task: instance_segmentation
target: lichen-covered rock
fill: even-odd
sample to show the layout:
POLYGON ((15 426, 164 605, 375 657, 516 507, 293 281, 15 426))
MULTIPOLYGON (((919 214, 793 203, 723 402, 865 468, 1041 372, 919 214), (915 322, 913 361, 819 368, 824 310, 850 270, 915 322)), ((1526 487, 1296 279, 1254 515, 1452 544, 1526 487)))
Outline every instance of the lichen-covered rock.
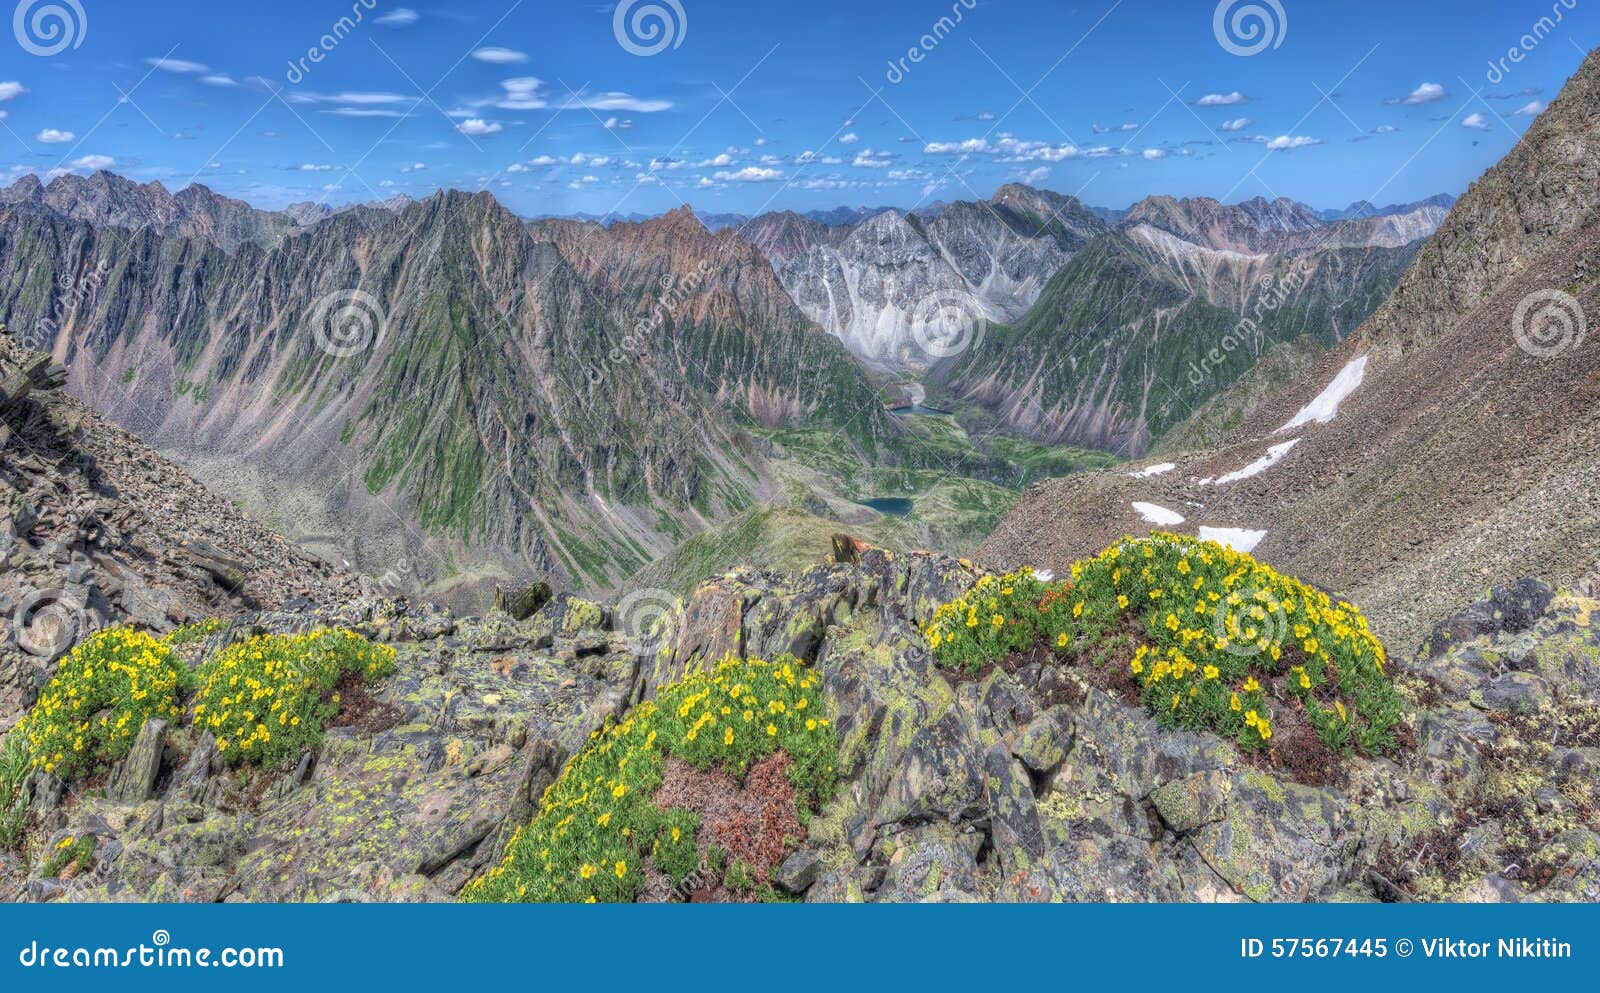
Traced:
POLYGON ((108 780, 105 791, 106 798, 114 803, 139 804, 153 796, 155 784, 160 771, 168 722, 153 717, 145 722, 128 753, 113 770, 108 780))

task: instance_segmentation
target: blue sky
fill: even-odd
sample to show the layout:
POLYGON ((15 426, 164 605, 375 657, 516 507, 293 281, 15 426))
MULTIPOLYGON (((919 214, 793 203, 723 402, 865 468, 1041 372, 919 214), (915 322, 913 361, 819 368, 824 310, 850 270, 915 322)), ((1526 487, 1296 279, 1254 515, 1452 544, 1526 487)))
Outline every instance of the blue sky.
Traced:
POLYGON ((1368 197, 1384 204, 1461 190, 1506 152, 1600 37, 1600 16, 1579 0, 1459 0, 1448 5, 1357 0, 1222 0, 1188 0, 814 0, 786 4, 692 0, 625 0, 620 32, 615 3, 464 0, 434 7, 425 0, 278 0, 274 3, 60 1, 72 24, 32 20, 51 0, 19 0, 13 38, 0 37, 0 178, 104 168, 178 189, 194 181, 269 208, 302 199, 335 204, 448 188, 489 189, 518 213, 657 212, 688 202, 703 212, 918 203, 989 196, 1004 181, 1021 181, 1121 207, 1149 194, 1292 197, 1325 208, 1368 197), (1266 15, 1235 27, 1228 16, 1252 5, 1266 15))

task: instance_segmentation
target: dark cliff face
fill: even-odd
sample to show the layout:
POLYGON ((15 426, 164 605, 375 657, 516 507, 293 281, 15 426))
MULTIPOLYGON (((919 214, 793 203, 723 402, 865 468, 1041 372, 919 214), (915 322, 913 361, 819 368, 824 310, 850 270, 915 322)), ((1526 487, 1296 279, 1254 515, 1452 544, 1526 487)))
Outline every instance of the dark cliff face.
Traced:
POLYGON ((531 572, 580 585, 611 585, 710 522, 746 506, 771 484, 764 457, 741 425, 784 422, 830 427, 867 453, 891 431, 868 383, 838 342, 804 321, 757 252, 730 234, 714 236, 684 215, 609 230, 557 222, 526 224, 485 194, 443 193, 399 210, 357 208, 288 234, 273 248, 246 243, 229 252, 214 238, 162 234, 153 228, 97 227, 31 201, 0 209, 0 321, 41 334, 72 369, 71 389, 158 446, 195 462, 220 489, 286 516, 288 530, 330 534, 356 565, 386 567, 406 557, 422 583, 531 572))

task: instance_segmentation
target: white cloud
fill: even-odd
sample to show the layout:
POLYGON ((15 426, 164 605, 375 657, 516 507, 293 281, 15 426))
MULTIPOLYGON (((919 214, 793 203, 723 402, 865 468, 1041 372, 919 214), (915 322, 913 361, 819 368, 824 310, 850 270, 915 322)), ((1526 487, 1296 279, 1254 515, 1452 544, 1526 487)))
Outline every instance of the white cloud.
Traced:
POLYGON ((607 119, 603 125, 607 130, 631 130, 634 126, 634 122, 630 119, 622 119, 614 116, 607 119))
POLYGON ((472 57, 479 61, 494 64, 514 64, 527 62, 528 58, 527 53, 507 48, 491 46, 477 49, 472 52, 472 57))
POLYGON ((1538 100, 1534 100, 1513 112, 1511 116, 1516 117, 1531 117, 1543 113, 1547 106, 1544 102, 1538 100))
POLYGON ((76 169, 93 170, 102 170, 111 168, 116 164, 116 160, 111 156, 101 155, 88 155, 70 162, 71 166, 76 169))
POLYGON ((457 126, 457 130, 464 135, 471 137, 488 136, 501 132, 504 128, 497 122, 488 122, 480 118, 471 118, 457 126))
POLYGON ((625 92, 613 91, 602 93, 594 93, 586 91, 567 97, 559 107, 564 110, 586 109, 596 111, 618 111, 644 113, 652 113, 667 110, 674 106, 672 102, 667 100, 638 98, 625 92))
POLYGON ((341 107, 324 110, 320 112, 325 114, 350 118, 386 118, 395 119, 405 117, 406 113, 392 109, 376 108, 341 107))
POLYGON ((378 106, 408 104, 413 105, 419 102, 421 98, 394 93, 378 91, 346 91, 330 94, 297 91, 290 94, 287 99, 292 103, 303 104, 334 104, 368 106, 378 106))
POLYGON ((205 75, 201 80, 202 84, 219 87, 236 87, 238 84, 232 77, 224 73, 205 75))
POLYGON ((1247 103, 1250 98, 1238 90, 1223 94, 1217 93, 1207 94, 1198 99, 1195 105, 1201 107, 1213 107, 1234 106, 1247 103))
POLYGON ((545 98, 543 81, 532 77, 518 77, 501 81, 501 85, 506 94, 498 101, 487 102, 502 109, 519 110, 535 110, 544 109, 549 105, 545 98))
POLYGON ((1444 99, 1448 96, 1448 92, 1444 86, 1434 83, 1424 82, 1404 98, 1391 99, 1384 102, 1393 105, 1416 106, 1434 102, 1444 99))
POLYGON ((327 164, 305 163, 299 166, 299 171, 306 172, 325 172, 332 171, 334 167, 327 164))
POLYGON ((388 27, 404 27, 412 25, 420 19, 420 15, 414 10, 402 7, 376 18, 375 23, 388 27))
POLYGON ((859 143, 861 139, 857 133, 848 133, 839 138, 839 143, 847 146, 859 143))
POLYGON ((1491 130, 1491 126, 1486 116, 1480 112, 1476 112, 1469 115, 1461 121, 1461 126, 1468 129, 1487 131, 1491 130))
POLYGON ((410 165, 403 167, 401 171, 404 173, 412 173, 426 170, 426 164, 419 162, 417 162, 410 165))
POLYGON ((870 168, 875 169, 888 168, 892 163, 892 156, 885 152, 876 152, 868 147, 857 155, 852 164, 858 168, 870 168))
POLYGON ((1223 122, 1220 126, 1220 130, 1224 132, 1237 132, 1241 131, 1253 123, 1253 119, 1246 117, 1240 117, 1223 122))
POLYGON ((201 74, 209 72, 209 67, 203 64, 185 60, 166 58, 146 58, 146 63, 161 71, 177 74, 201 74))
POLYGON ((719 172, 715 174, 715 179, 723 182, 742 182, 751 183, 772 182, 782 179, 784 174, 781 170, 751 166, 734 172, 719 172))
POLYGON ((1145 160, 1152 161, 1165 159, 1168 155, 1167 150, 1158 148, 1151 148, 1144 150, 1143 155, 1145 160))
POLYGON ((1024 182, 1029 185, 1036 185, 1049 177, 1051 171, 1049 168, 1041 166, 1030 171, 1024 178, 1024 182))
POLYGON ((0 82, 0 101, 8 101, 23 93, 27 92, 26 88, 19 82, 13 81, 7 81, 5 82, 0 82))
POLYGON ((1117 132, 1130 132, 1139 130, 1139 126, 1131 122, 1113 126, 1102 126, 1098 124, 1092 124, 1092 129, 1095 134, 1105 134, 1117 132))
POLYGON ((1305 136, 1292 136, 1285 135, 1272 138, 1261 138, 1255 139, 1266 146, 1269 150, 1278 151, 1288 151, 1323 144, 1322 140, 1317 138, 1305 136))
POLYGON ((1399 130, 1396 126, 1385 124, 1375 128, 1372 133, 1376 135, 1383 135, 1397 132, 1399 130))
POLYGON ((36 137, 37 141, 48 144, 69 143, 77 137, 73 132, 60 130, 52 128, 45 128, 36 137))
POLYGON ((1124 153, 1120 150, 1103 147, 1084 150, 1072 144, 1055 145, 1045 142, 1020 140, 1011 135, 1002 135, 995 143, 982 138, 953 142, 931 142, 924 147, 924 153, 931 155, 960 155, 991 154, 1001 156, 1005 162, 1040 162, 1057 163, 1081 157, 1107 157, 1124 153))

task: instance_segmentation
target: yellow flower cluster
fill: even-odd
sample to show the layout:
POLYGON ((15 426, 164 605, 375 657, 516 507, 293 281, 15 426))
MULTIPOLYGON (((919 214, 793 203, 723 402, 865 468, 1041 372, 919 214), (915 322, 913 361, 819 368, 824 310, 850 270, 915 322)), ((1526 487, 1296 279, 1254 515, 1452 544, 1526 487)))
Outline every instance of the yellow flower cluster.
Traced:
POLYGON ((697 842, 698 817, 685 810, 661 810, 652 799, 663 778, 663 759, 670 755, 701 769, 719 769, 740 777, 756 762, 777 752, 786 753, 801 802, 814 810, 832 793, 837 742, 822 700, 817 676, 789 657, 771 663, 730 657, 710 672, 697 673, 659 690, 656 700, 639 704, 624 720, 596 732, 545 793, 535 818, 512 835, 503 860, 463 890, 462 899, 477 902, 625 902, 633 900, 649 866, 677 882, 704 866, 697 842))
POLYGON ((1392 748, 1401 702, 1386 674, 1386 652, 1359 610, 1233 549, 1184 536, 1158 533, 1140 541, 1128 537, 1093 558, 1074 563, 1067 582, 1039 585, 1030 572, 986 579, 987 586, 940 610, 924 632, 939 661, 972 669, 1009 651, 1024 651, 1041 642, 1081 664, 1105 664, 1131 636, 1136 646, 1124 660, 1147 707, 1165 723, 1226 734, 1248 749, 1270 747, 1277 708, 1296 707, 1330 746, 1343 751, 1355 745, 1375 754, 1392 748), (1008 638, 982 639, 980 627, 963 633, 960 613, 988 610, 996 591, 1028 584, 1028 602, 1008 607, 1008 638))
POLYGON ((146 721, 151 718, 177 719, 182 713, 178 702, 190 679, 188 669, 169 647, 145 632, 119 626, 93 634, 64 658, 18 730, 27 744, 34 767, 67 780, 123 758, 146 721))
POLYGON ((396 651, 390 646, 373 644, 351 631, 321 629, 306 634, 259 636, 224 649, 201 669, 201 686, 192 708, 195 726, 212 732, 222 755, 230 762, 252 761, 267 764, 294 758, 320 743, 323 723, 339 710, 334 687, 346 675, 372 681, 393 673, 396 651))
POLYGON ((989 661, 1033 646, 1041 599, 1047 593, 1047 584, 1039 580, 1031 569, 1025 569, 1006 576, 985 575, 961 598, 939 607, 923 631, 931 648, 945 664, 975 672, 989 661))

